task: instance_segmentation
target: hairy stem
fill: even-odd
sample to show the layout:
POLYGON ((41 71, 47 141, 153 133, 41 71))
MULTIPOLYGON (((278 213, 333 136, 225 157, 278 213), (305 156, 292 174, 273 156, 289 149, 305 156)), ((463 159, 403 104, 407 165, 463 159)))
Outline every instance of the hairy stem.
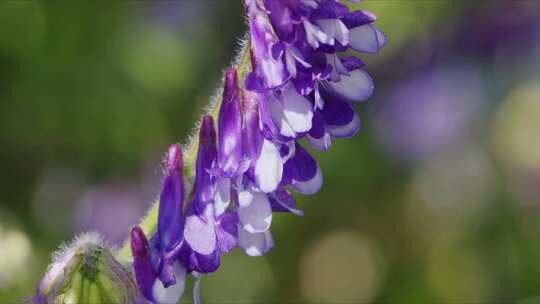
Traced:
MULTIPOLYGON (((196 159, 198 147, 198 134, 200 127, 200 122, 197 123, 192 134, 183 146, 184 170, 186 184, 186 190, 191 189, 194 178, 194 167, 196 159)), ((242 81, 251 70, 250 44, 248 37, 241 42, 240 50, 232 66, 237 69, 241 87, 243 87, 242 81)), ((145 216, 138 225, 148 237, 154 233, 157 226, 159 201, 155 201, 152 205, 145 216)), ((215 95, 210 99, 210 103, 205 110, 205 115, 212 115, 215 121, 218 122, 218 115, 220 106, 222 101, 223 82, 216 91, 215 95)), ((117 259, 124 265, 129 264, 133 261, 130 246, 129 237, 120 249, 116 253, 117 259)))

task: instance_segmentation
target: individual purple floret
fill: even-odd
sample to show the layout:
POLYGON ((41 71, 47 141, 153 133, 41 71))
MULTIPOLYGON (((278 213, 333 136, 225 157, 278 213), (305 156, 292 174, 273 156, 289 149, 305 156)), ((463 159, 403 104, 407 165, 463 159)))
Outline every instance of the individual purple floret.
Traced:
MULTIPOLYGON (((220 265, 221 256, 236 246, 236 214, 223 208, 216 209, 215 199, 216 177, 211 175, 212 167, 217 161, 216 135, 212 116, 205 116, 201 124, 199 138, 199 145, 196 163, 195 182, 189 201, 184 234, 185 243, 181 250, 180 259, 189 270, 201 273, 209 273, 215 271, 220 265)), ((230 106, 223 104, 221 108, 230 106)), ((229 94, 226 89, 225 95, 229 94)), ((225 110, 220 112, 227 113, 225 110)))
POLYGON ((155 256, 144 233, 139 227, 134 227, 131 232, 131 246, 133 258, 133 266, 137 283, 140 291, 146 299, 154 303, 177 303, 180 299, 184 291, 185 285, 186 269, 178 262, 174 262, 171 266, 172 272, 175 277, 175 283, 166 287, 158 277, 156 269, 155 256))
POLYGON ((172 299, 179 299, 183 292, 185 283, 186 269, 177 259, 183 240, 184 222, 183 211, 184 189, 182 152, 180 146, 176 144, 170 147, 166 157, 163 183, 160 198, 158 216, 158 228, 149 243, 143 231, 138 227, 133 228, 131 235, 131 247, 134 260, 134 269, 137 281, 142 294, 149 300, 158 303, 166 302, 172 299))

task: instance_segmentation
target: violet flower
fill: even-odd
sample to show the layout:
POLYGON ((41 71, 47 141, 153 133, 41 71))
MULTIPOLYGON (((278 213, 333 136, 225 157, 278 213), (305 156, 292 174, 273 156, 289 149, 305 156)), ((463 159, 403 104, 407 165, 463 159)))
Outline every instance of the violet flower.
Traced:
POLYGON ((184 193, 183 160, 181 146, 171 145, 167 154, 158 211, 157 228, 149 240, 139 227, 133 228, 130 241, 134 272, 139 289, 146 299, 154 303, 177 303, 184 291, 186 277, 189 273, 197 279, 194 285, 194 302, 199 303, 200 297, 198 293, 201 275, 214 272, 219 268, 222 256, 238 246, 249 256, 262 256, 275 245, 270 229, 274 213, 288 212, 300 216, 304 213, 297 208, 292 191, 309 195, 317 193, 323 185, 323 174, 314 157, 298 142, 304 138, 314 148, 326 152, 331 146, 333 138, 346 138, 355 135, 360 128, 360 119, 353 105, 369 98, 374 90, 373 80, 365 70, 364 62, 355 56, 344 57, 339 54, 350 49, 370 54, 378 52, 386 43, 386 37, 373 24, 376 19, 374 15, 365 11, 349 11, 348 7, 335 0, 244 0, 250 37, 249 48, 244 50, 243 59, 236 67, 227 70, 224 77, 224 89, 219 103, 217 136, 213 116, 204 116, 200 125, 197 144, 189 148, 197 150, 191 193, 186 200, 184 193))
POLYGON ((195 179, 185 216, 182 211, 183 191, 179 148, 171 148, 161 198, 157 232, 153 238, 155 245, 137 245, 141 250, 134 250, 137 279, 144 295, 149 299, 155 298, 156 282, 162 282, 164 287, 183 285, 185 273, 211 273, 218 269, 223 255, 237 245, 251 256, 261 256, 275 245, 270 229, 274 212, 289 212, 302 217, 303 212, 297 208, 294 197, 290 190, 309 195, 317 193, 322 188, 323 178, 321 169, 314 158, 298 141, 304 137, 315 148, 324 151, 330 149, 332 138, 346 138, 355 135, 360 127, 360 119, 352 104, 368 99, 374 91, 373 81, 365 70, 363 61, 353 56, 342 57, 338 54, 349 49, 375 54, 386 42, 385 36, 373 24, 376 16, 364 11, 350 12, 346 6, 334 0, 245 0, 250 36, 251 70, 244 79, 239 79, 236 68, 227 69, 224 78, 224 87, 219 111, 217 137, 212 116, 203 117, 200 128, 195 171, 195 179), (183 276, 174 272, 185 268, 183 276))

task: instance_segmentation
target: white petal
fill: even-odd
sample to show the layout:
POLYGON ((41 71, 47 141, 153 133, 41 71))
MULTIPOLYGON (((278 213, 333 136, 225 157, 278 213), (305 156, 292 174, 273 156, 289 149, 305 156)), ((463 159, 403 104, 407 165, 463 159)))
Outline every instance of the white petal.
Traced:
POLYGON ((266 84, 270 87, 276 87, 282 84, 283 80, 283 65, 281 61, 276 61, 271 58, 267 58, 266 60, 261 60, 261 68, 265 76, 266 84))
POLYGON ((316 81, 314 84, 314 109, 317 109, 322 110, 324 107, 325 102, 324 101, 321 96, 319 88, 319 81, 316 81))
POLYGON ((258 233, 266 231, 270 228, 271 223, 272 219, 272 212, 270 203, 268 199, 267 195, 259 192, 254 192, 253 199, 249 206, 243 207, 238 207, 238 214, 239 220, 243 228, 247 231, 251 233, 258 233))
POLYGON ((315 138, 311 136, 308 133, 307 137, 308 141, 312 147, 313 147, 321 151, 326 151, 330 148, 331 144, 331 137, 330 135, 327 131, 322 138, 315 138))
POLYGON ((215 234, 213 208, 209 204, 204 212, 205 219, 207 219, 206 223, 196 214, 188 216, 186 220, 184 233, 184 237, 186 241, 193 250, 201 254, 206 255, 211 254, 215 250, 216 244, 216 236, 215 234))
POLYGON ((344 138, 351 137, 355 135, 358 131, 360 129, 361 123, 359 118, 356 112, 352 120, 347 124, 342 126, 338 126, 328 125, 326 126, 328 133, 335 137, 344 138))
POLYGON ((315 176, 310 180, 302 182, 298 181, 294 181, 291 187, 296 191, 300 193, 310 195, 314 194, 318 192, 322 186, 323 181, 323 177, 322 172, 319 167, 317 167, 317 171, 315 176))
POLYGON ((347 27, 343 23, 343 22, 338 19, 321 19, 316 22, 327 35, 332 40, 331 45, 335 44, 333 41, 334 39, 338 41, 343 45, 347 45, 349 42, 349 31, 347 27))
POLYGON ((353 28, 349 30, 350 41, 349 42, 349 46, 355 50, 367 53, 376 53, 380 49, 380 45, 378 37, 377 32, 374 26, 370 24, 365 24, 360 26, 353 28))
POLYGON ((237 194, 238 192, 238 198, 239 206, 241 207, 245 207, 249 206, 252 202, 254 198, 254 192, 250 189, 246 187, 247 188, 242 189, 238 189, 237 194))
POLYGON ((304 67, 308 68, 312 67, 312 65, 304 60, 303 56, 302 55, 298 50, 297 48, 291 45, 288 45, 287 48, 287 52, 291 54, 296 60, 297 61, 301 63, 304 67))
POLYGON ((369 98, 372 94, 374 90, 374 86, 372 78, 370 77, 368 73, 361 69, 357 69, 352 71, 351 71, 349 76, 345 75, 341 75, 341 80, 338 82, 326 82, 326 85, 336 94, 342 97, 351 102, 363 101, 369 98))
POLYGON ((226 210, 229 205, 230 201, 230 178, 218 178, 216 182, 215 201, 215 210, 216 216, 220 215, 226 210))
POLYGON ((180 299, 184 292, 185 286, 186 269, 177 261, 173 265, 173 270, 176 280, 176 284, 165 288, 160 280, 158 279, 155 280, 152 290, 152 294, 157 303, 162 304, 174 304, 178 303, 180 299))
POLYGON ((270 230, 263 233, 255 233, 253 234, 246 231, 240 226, 238 228, 238 245, 245 251, 247 255, 252 256, 260 256, 264 254, 270 250, 274 246, 274 242, 270 230))
POLYGON ((283 110, 284 116, 289 124, 293 131, 300 133, 301 132, 306 132, 310 130, 312 125, 313 112, 311 103, 303 96, 297 93, 296 89, 290 84, 283 90, 281 97, 282 102, 283 100, 283 110))
POLYGON ((302 3, 307 6, 313 9, 316 9, 318 6, 318 2, 315 0, 301 0, 302 3))
POLYGON ((283 170, 283 165, 280 154, 276 146, 271 142, 266 139, 264 139, 260 155, 255 164, 255 178, 258 188, 265 193, 273 191, 277 188, 282 178, 283 170))
POLYGON ((286 60, 287 69, 292 77, 296 77, 297 73, 296 65, 296 61, 294 57, 291 53, 287 51, 285 56, 286 60))
POLYGON ((285 163, 291 158, 295 155, 296 145, 295 146, 295 141, 290 141, 286 143, 286 144, 288 148, 288 153, 286 156, 282 157, 282 162, 285 163))
POLYGON ((306 32, 306 36, 307 40, 311 47, 315 49, 319 47, 320 43, 322 43, 332 45, 334 44, 334 40, 330 37, 323 31, 317 26, 313 24, 306 20, 303 22, 306 32))
POLYGON ((287 137, 294 137, 297 135, 289 124, 284 115, 283 105, 281 101, 276 99, 273 95, 270 95, 269 102, 270 108, 270 112, 272 120, 280 130, 280 134, 287 137))
POLYGON ((347 45, 349 43, 350 39, 349 31, 348 29, 342 21, 338 19, 336 19, 336 34, 335 38, 343 45, 347 45))
POLYGON ((326 54, 326 62, 332 66, 332 71, 330 75, 330 80, 334 82, 338 82, 340 79, 340 75, 344 74, 345 75, 349 75, 349 72, 343 64, 341 60, 337 54, 326 54))

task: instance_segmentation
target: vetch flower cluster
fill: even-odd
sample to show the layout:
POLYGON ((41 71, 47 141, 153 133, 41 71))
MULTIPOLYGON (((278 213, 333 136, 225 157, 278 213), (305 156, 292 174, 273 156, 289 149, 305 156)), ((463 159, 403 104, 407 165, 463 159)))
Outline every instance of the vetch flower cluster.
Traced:
POLYGON ((291 191, 307 194, 317 193, 322 186, 323 175, 316 161, 298 141, 303 138, 314 148, 324 151, 330 148, 333 138, 344 138, 354 136, 360 128, 360 119, 351 104, 370 98, 374 88, 372 79, 364 69, 364 62, 358 58, 339 54, 350 49, 366 53, 375 53, 385 45, 387 39, 373 24, 376 18, 373 14, 362 10, 350 12, 347 6, 334 0, 244 0, 250 36, 251 71, 241 80, 235 67, 226 71, 222 98, 216 124, 211 116, 203 117, 199 131, 194 182, 189 195, 185 195, 184 167, 181 147, 175 144, 170 147, 166 157, 163 183, 160 196, 157 231, 149 238, 136 226, 131 233, 131 246, 137 283, 142 294, 150 301, 157 303, 177 303, 184 291, 186 273, 205 274, 218 270, 223 255, 237 246, 251 256, 261 256, 275 245, 270 230, 273 212, 288 212, 301 215, 291 191))

